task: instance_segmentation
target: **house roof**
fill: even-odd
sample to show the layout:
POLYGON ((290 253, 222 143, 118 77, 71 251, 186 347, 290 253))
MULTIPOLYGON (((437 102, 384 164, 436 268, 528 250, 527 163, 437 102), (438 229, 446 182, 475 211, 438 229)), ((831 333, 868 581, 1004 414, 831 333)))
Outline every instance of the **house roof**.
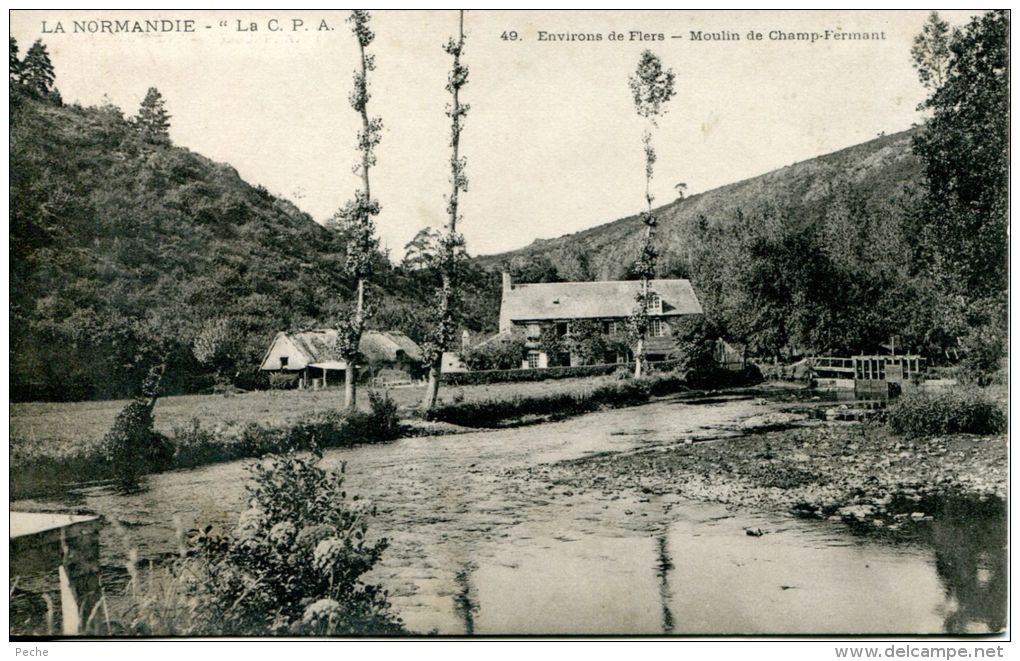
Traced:
MULTIPOLYGON (((542 283, 515 285, 503 295, 503 314, 512 321, 628 317, 633 311, 641 281, 597 281, 592 282, 542 283)), ((702 309, 689 281, 685 279, 650 280, 650 290, 661 297, 663 304, 662 315, 701 314, 702 309)))
MULTIPOLYGON (((279 332, 263 360, 263 366, 272 351, 272 347, 283 337, 287 338, 290 342, 303 356, 306 364, 334 369, 342 369, 347 365, 336 354, 334 348, 338 332, 334 329, 316 329, 297 332, 279 332)), ((395 361, 402 356, 412 360, 420 360, 422 356, 420 347, 401 331, 388 331, 368 330, 363 332, 359 346, 360 353, 368 362, 383 361, 395 361)))

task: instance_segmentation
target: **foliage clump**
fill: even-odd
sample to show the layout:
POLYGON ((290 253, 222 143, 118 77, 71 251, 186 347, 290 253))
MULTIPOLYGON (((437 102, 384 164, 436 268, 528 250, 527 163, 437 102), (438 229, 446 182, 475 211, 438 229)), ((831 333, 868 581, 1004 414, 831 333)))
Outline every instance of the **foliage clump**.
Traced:
POLYGON ((380 587, 364 583, 361 577, 378 562, 388 544, 386 538, 368 541, 368 519, 376 513, 370 504, 348 495, 344 487, 345 464, 337 471, 322 468, 320 454, 291 453, 269 456, 251 467, 252 479, 247 487, 248 509, 242 512, 233 531, 217 534, 211 529, 193 533, 193 547, 187 566, 193 577, 191 585, 198 610, 199 633, 226 635, 304 635, 397 634, 403 630, 399 619, 392 614, 386 594, 380 587))
POLYGON ((922 392, 905 394, 887 409, 887 420, 890 427, 895 433, 913 437, 922 437, 960 433, 983 434, 1000 434, 1006 431, 1008 424, 1007 416, 1000 405, 979 389, 946 389, 929 394, 922 392))
POLYGON ((168 460, 172 452, 165 438, 153 430, 153 410, 158 399, 164 366, 161 364, 150 369, 138 396, 131 400, 117 416, 110 430, 101 441, 101 453, 113 474, 125 484, 130 485, 140 476, 168 460))
POLYGON ((516 333, 505 333, 496 336, 483 343, 470 348, 462 354, 462 360, 470 370, 507 370, 520 368, 527 353, 526 341, 522 334, 516 333))

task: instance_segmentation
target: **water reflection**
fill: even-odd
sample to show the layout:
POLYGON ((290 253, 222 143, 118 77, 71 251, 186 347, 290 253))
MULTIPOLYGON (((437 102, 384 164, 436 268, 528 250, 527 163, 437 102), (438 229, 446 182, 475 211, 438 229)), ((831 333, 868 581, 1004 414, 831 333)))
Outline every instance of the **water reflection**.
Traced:
POLYGON ((663 632, 668 634, 674 632, 674 620, 670 605, 669 571, 673 569, 673 565, 668 553, 666 534, 662 533, 656 538, 657 552, 657 561, 656 572, 659 579, 659 594, 662 610, 663 632))
POLYGON ((1005 505, 1002 501, 995 499, 987 501, 952 499, 941 502, 935 520, 932 524, 931 543, 934 549, 936 570, 954 607, 947 612, 943 627, 948 633, 968 633, 997 632, 1005 629, 1006 605, 1008 593, 1006 543, 1007 538, 1005 505))

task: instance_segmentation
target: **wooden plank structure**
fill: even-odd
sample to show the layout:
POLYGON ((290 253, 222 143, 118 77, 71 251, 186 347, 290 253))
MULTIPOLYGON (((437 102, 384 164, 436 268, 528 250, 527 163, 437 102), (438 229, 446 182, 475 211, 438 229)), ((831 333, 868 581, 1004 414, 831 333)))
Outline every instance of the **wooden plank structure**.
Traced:
POLYGON ((914 380, 924 372, 926 365, 926 358, 911 354, 892 355, 859 355, 850 357, 816 356, 808 360, 820 386, 826 389, 853 389, 864 393, 888 395, 889 384, 896 384, 897 392, 910 387, 914 380))
POLYGON ((97 516, 50 513, 12 512, 10 516, 10 578, 35 574, 55 574, 59 581, 61 601, 62 630, 65 635, 75 635, 81 632, 82 618, 87 618, 100 598, 99 565, 99 532, 102 520, 97 516))

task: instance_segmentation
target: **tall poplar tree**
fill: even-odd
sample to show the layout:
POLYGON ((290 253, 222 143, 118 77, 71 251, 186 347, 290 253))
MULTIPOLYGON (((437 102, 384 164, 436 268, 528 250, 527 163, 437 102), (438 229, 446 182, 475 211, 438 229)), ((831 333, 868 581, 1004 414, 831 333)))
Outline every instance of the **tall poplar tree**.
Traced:
POLYGON ((658 119, 666 113, 666 104, 675 94, 674 84, 675 75, 671 69, 664 69, 659 57, 647 49, 641 54, 636 71, 628 80, 637 113, 645 122, 642 140, 645 157, 645 197, 647 209, 641 212, 641 218, 645 228, 640 254, 631 271, 641 279, 634 311, 629 320, 629 331, 635 346, 635 377, 642 376, 644 359, 644 344, 649 326, 648 307, 650 299, 650 280, 655 277, 658 254, 654 244, 654 230, 657 224, 657 220, 652 210, 654 196, 651 191, 656 155, 653 144, 654 131, 658 128, 658 119))
POLYGON ((372 263, 378 247, 374 217, 380 213, 379 203, 371 197, 370 170, 376 163, 374 149, 381 142, 382 119, 368 115, 369 90, 368 73, 375 69, 374 56, 366 51, 375 36, 369 25, 370 15, 365 10, 353 10, 348 20, 359 45, 360 69, 354 72, 352 91, 349 98, 352 107, 360 116, 362 125, 357 136, 360 158, 354 169, 361 176, 361 187, 337 214, 341 230, 347 240, 346 271, 356 282, 356 295, 353 309, 348 308, 336 321, 337 337, 336 352, 346 363, 344 407, 349 410, 356 408, 356 384, 358 373, 357 362, 361 337, 372 309, 368 298, 367 285, 372 272, 372 263))
POLYGON ((459 214, 459 193, 468 191, 468 180, 466 174, 466 159, 459 154, 460 137, 469 106, 460 102, 459 92, 468 81, 469 69, 460 62, 464 47, 464 13, 461 9, 459 16, 459 28, 457 40, 451 38, 443 49, 454 58, 446 87, 452 98, 446 113, 451 120, 451 193, 447 200, 448 221, 445 234, 440 241, 439 256, 441 284, 436 293, 434 308, 436 324, 431 330, 423 346, 424 359, 428 370, 428 382, 421 408, 426 411, 431 410, 436 404, 441 375, 442 355, 450 346, 456 333, 459 308, 459 282, 465 256, 464 239, 457 229, 459 214))

